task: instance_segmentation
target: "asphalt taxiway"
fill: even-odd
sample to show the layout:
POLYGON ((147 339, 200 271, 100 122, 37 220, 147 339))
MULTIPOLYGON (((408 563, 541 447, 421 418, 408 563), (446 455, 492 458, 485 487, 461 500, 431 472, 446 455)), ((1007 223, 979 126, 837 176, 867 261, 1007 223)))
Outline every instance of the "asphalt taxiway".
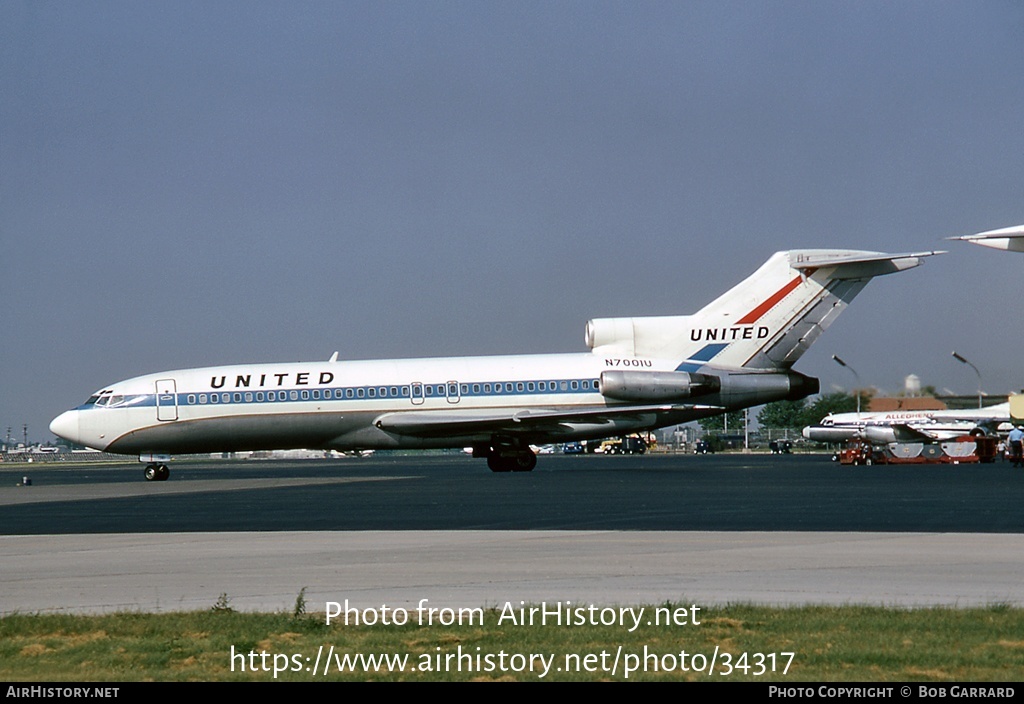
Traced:
POLYGON ((4 467, 0 477, 0 612, 162 611, 211 607, 223 593, 240 609, 289 611, 301 589, 312 609, 345 598, 365 608, 387 604, 409 607, 424 599, 439 607, 472 607, 499 603, 570 600, 575 603, 750 602, 771 604, 864 603, 915 606, 933 605, 1024 604, 1024 515, 1024 474, 1005 465, 846 468, 818 456, 749 456, 543 457, 533 473, 494 475, 479 460, 455 455, 284 462, 185 462, 174 467, 169 482, 143 482, 139 465, 4 467), (25 474, 33 486, 16 486, 25 474))

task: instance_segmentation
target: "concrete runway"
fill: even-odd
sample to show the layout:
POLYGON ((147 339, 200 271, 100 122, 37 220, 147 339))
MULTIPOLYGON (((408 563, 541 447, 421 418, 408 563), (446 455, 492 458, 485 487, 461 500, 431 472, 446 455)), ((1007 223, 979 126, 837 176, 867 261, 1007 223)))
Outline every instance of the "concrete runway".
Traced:
POLYGON ((414 606, 423 598, 439 609, 567 600, 577 604, 696 603, 943 605, 1024 604, 1024 530, 1020 530, 1024 475, 1003 466, 843 469, 821 458, 720 457, 544 458, 535 473, 493 476, 478 461, 456 456, 313 462, 182 463, 167 483, 143 483, 138 465, 80 468, 32 467, 33 487, 15 487, 26 467, 0 469, 0 612, 52 612, 167 611, 210 608, 223 593, 238 610, 290 611, 301 588, 312 611, 345 598, 357 607, 414 606))

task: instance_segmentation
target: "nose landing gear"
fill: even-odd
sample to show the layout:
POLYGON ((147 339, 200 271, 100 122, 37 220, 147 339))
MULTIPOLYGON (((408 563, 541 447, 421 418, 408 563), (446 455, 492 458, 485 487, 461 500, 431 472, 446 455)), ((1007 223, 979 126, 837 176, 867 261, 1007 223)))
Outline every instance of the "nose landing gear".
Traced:
POLYGON ((170 472, 169 467, 165 464, 159 464, 151 463, 146 466, 144 474, 147 481, 166 481, 169 477, 170 472))

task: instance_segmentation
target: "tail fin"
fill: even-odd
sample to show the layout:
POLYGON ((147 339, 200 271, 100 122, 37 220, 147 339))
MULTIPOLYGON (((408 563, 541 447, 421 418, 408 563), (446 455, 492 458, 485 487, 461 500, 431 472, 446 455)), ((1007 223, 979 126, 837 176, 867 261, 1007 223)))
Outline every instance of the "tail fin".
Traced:
POLYGON ((679 371, 695 371, 706 364, 734 368, 789 369, 873 277, 920 266, 922 258, 943 252, 891 254, 850 250, 793 250, 776 253, 752 275, 694 314, 688 316, 594 319, 587 324, 587 344, 597 353, 680 359, 679 371))

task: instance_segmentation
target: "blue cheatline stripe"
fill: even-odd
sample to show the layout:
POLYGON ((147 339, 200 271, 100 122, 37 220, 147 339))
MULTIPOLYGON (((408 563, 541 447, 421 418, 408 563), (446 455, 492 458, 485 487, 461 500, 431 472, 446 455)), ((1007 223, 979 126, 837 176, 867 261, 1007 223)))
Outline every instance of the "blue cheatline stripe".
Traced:
POLYGON ((697 352, 689 357, 688 359, 693 361, 706 362, 710 361, 715 356, 729 345, 729 343, 720 343, 716 344, 711 344, 707 345, 697 352))
POLYGON ((698 370, 703 364, 708 362, 719 353, 731 344, 729 343, 718 343, 706 345, 678 366, 675 371, 693 372, 698 370))
MULTIPOLYGON (((356 387, 325 387, 294 389, 248 389, 216 390, 201 392, 181 392, 176 395, 176 403, 180 406, 204 405, 213 406, 259 404, 312 401, 363 401, 399 399, 410 399, 411 384, 378 384, 356 387)), ((572 379, 520 380, 510 382, 459 382, 458 393, 449 395, 449 383, 425 383, 415 385, 420 387, 415 399, 436 399, 486 397, 520 397, 525 396, 591 394, 599 391, 598 380, 593 378, 572 379)), ((128 401, 109 407, 112 409, 123 408, 153 407, 157 405, 155 394, 127 396, 128 401)), ((165 399, 160 406, 175 406, 175 400, 165 399)), ((77 410, 108 407, 85 404, 77 410)))

